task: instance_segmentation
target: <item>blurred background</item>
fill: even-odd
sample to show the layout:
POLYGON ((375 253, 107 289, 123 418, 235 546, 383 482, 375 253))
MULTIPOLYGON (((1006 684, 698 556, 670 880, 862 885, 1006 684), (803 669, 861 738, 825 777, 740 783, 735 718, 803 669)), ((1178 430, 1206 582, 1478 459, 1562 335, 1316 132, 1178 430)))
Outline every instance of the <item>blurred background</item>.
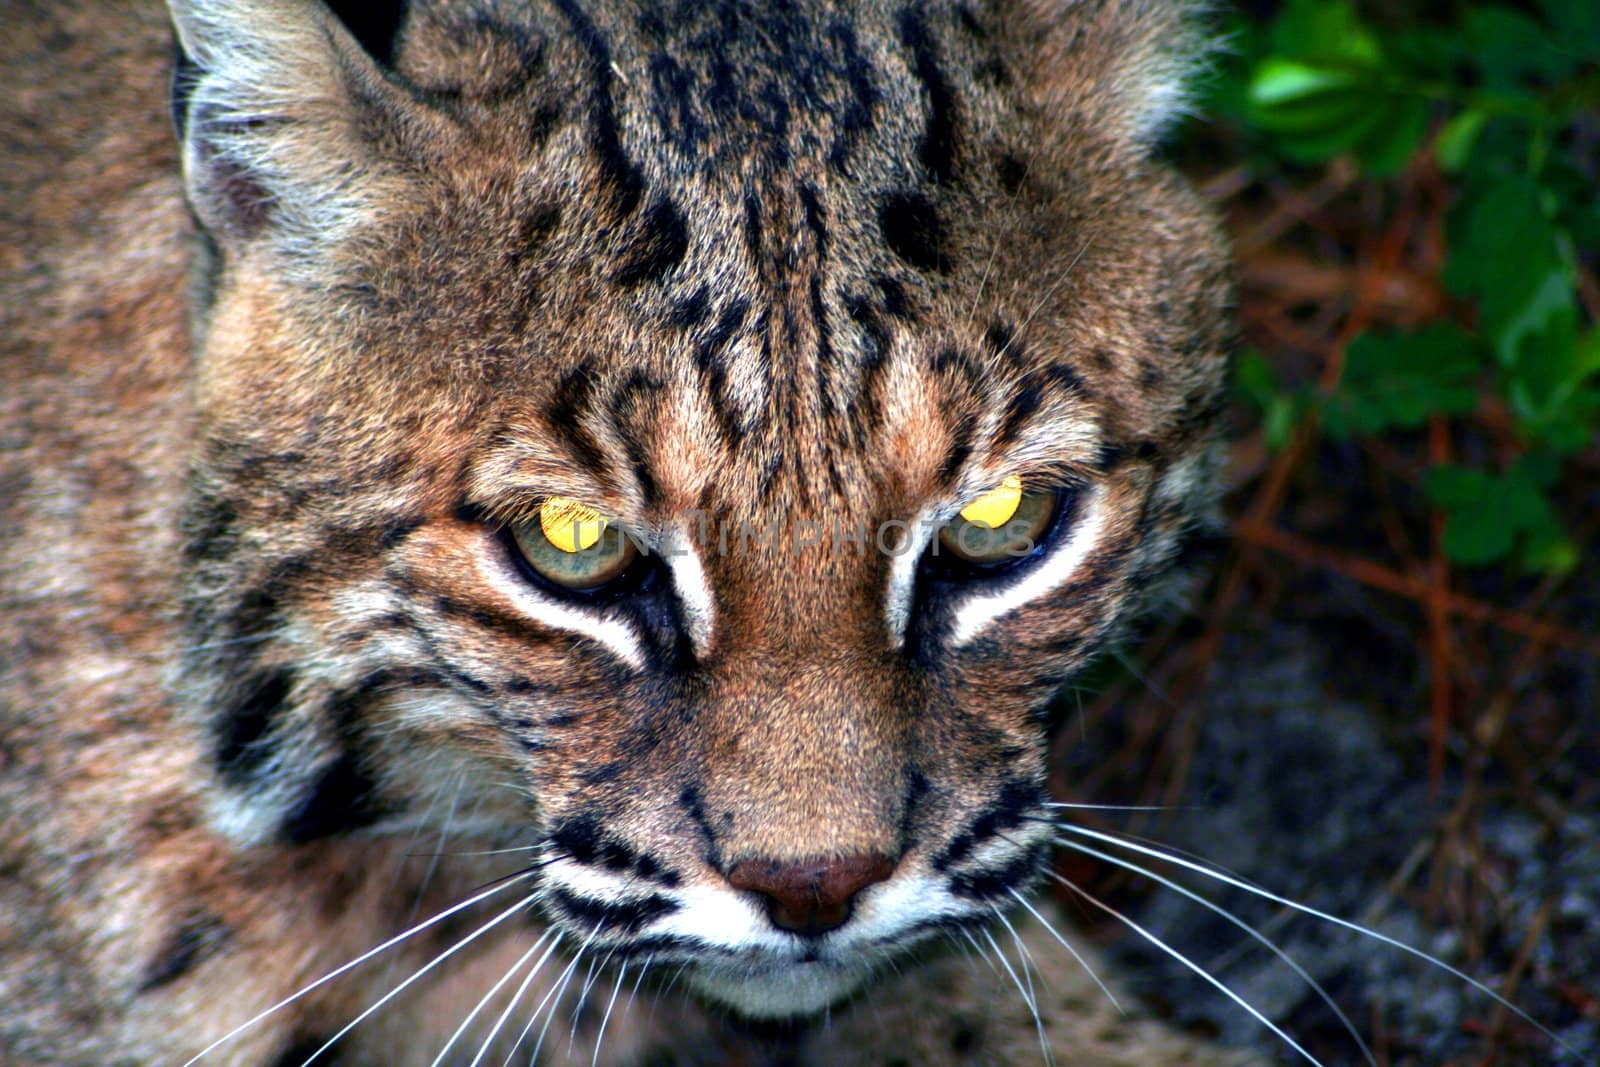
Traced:
MULTIPOLYGON (((1226 218, 1236 256, 1239 301, 1230 528, 1189 618, 1167 621, 1075 695, 1061 736, 1058 793, 1071 802, 1144 803, 1156 811, 1071 813, 1074 822, 1178 846, 1247 880, 1419 947, 1499 993, 1568 1047, 1464 981, 1391 947, 1140 855, 1121 854, 1228 907, 1283 947, 1348 1017, 1341 1021, 1310 984, 1217 912, 1097 858, 1065 851, 1059 869, 1214 973, 1326 1064, 1600 1064, 1600 258, 1600 0, 1533 0, 1525 3, 1298 0, 1238 5, 1217 15, 1225 37, 1192 120, 1169 151, 1226 218)), ((1283 1040, 1123 925, 1064 889, 1062 902, 1143 977, 1139 991, 1175 1022, 1304 1062, 1283 1040)))

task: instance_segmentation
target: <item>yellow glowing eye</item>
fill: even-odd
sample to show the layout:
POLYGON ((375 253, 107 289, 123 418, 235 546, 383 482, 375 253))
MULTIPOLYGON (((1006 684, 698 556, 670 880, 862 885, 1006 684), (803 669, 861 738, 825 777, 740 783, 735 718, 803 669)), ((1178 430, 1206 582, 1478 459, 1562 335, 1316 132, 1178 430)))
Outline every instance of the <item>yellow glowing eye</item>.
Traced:
POLYGON ((598 543, 607 525, 606 520, 595 510, 570 498, 552 496, 543 503, 539 511, 539 521, 542 533, 548 542, 565 553, 575 554, 589 549, 598 543))
POLYGON ((612 584, 629 572, 638 556, 634 545, 621 526, 608 520, 593 508, 569 497, 549 497, 539 506, 536 521, 510 523, 508 531, 523 561, 541 578, 560 587, 580 592, 592 592, 612 584))
POLYGON ((998 530, 1016 515, 1022 500, 1023 488, 1020 476, 1014 474, 1006 477, 998 487, 976 498, 959 512, 960 517, 968 523, 981 524, 998 530))

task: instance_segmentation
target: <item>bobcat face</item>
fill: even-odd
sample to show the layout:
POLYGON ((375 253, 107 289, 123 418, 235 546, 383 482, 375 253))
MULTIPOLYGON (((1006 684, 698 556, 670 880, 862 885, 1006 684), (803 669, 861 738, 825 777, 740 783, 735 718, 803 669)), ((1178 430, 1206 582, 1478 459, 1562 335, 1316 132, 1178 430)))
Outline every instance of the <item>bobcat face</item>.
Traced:
POLYGON ((878 965, 932 934, 984 925, 1026 893, 1048 859, 1043 787, 1051 698, 1136 615, 1161 599, 1183 538, 1210 517, 1226 300, 1218 240, 1196 198, 1147 154, 1151 133, 1172 102, 1185 36, 1181 4, 851 5, 845 9, 420 3, 406 18, 391 70, 381 70, 325 11, 236 2, 173 4, 185 57, 176 94, 189 194, 199 224, 197 397, 203 420, 186 515, 187 652, 175 686, 210 740, 217 824, 245 843, 445 823, 532 848, 535 906, 570 937, 625 958, 684 964, 703 993, 753 1016, 813 1012, 851 991, 878 965), (982 540, 996 523, 1022 532, 996 552, 982 540))

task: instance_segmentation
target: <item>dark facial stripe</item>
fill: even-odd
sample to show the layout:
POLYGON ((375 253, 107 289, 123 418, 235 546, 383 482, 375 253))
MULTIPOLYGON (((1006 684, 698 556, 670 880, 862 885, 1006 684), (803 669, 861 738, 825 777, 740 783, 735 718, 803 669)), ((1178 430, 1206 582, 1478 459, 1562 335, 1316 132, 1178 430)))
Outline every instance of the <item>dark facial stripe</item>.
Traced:
POLYGON ((930 861, 934 869, 944 871, 961 862, 977 848, 999 834, 1022 826, 1027 815, 1037 809, 1043 800, 1039 788, 1034 782, 1012 780, 1005 783, 995 801, 971 820, 965 829, 930 861))
POLYGON ((819 259, 825 258, 828 253, 829 236, 826 213, 820 201, 818 193, 814 186, 809 183, 802 183, 799 192, 805 224, 813 234, 819 259))
POLYGON ((872 66, 863 54, 853 26, 841 20, 830 24, 828 34, 830 41, 841 55, 851 92, 849 100, 836 120, 838 132, 830 151, 830 162, 835 169, 842 169, 850 153, 862 136, 870 134, 874 128, 879 94, 872 80, 872 66))
POLYGON ((616 213, 624 218, 637 210, 643 195, 644 181, 636 165, 622 148, 618 132, 613 96, 613 61, 607 41, 575 0, 556 0, 557 6, 588 54, 589 97, 588 102, 588 125, 592 147, 600 162, 602 181, 610 188, 616 213))
POLYGON ((585 360, 563 376, 556 386, 546 418, 551 430, 563 439, 572 458, 602 481, 610 481, 610 467, 600 444, 584 425, 594 401, 596 367, 591 360, 585 360))
POLYGON ((175 982, 215 953, 231 937, 231 931, 219 917, 202 911, 196 911, 185 916, 155 955, 146 965, 138 990, 142 994, 175 982))
POLYGON ((285 843, 300 844, 369 826, 388 813, 376 801, 376 784, 365 772, 353 752, 347 750, 317 776, 309 792, 283 820, 281 835, 285 843))
POLYGON ((713 326, 695 346, 694 355, 696 365, 706 384, 714 411, 725 439, 730 445, 737 444, 748 431, 731 401, 727 388, 728 370, 723 357, 724 351, 743 325, 749 309, 748 301, 734 300, 722 310, 713 326))
POLYGON ((652 506, 660 500, 660 489, 650 468, 650 450, 643 434, 648 419, 646 410, 653 396, 663 388, 662 381, 642 371, 635 371, 614 390, 608 400, 607 407, 612 424, 621 438, 630 463, 633 475, 647 506, 652 506))
POLYGON ((272 749, 266 739, 289 697, 294 677, 287 668, 243 674, 236 685, 232 702, 217 714, 212 723, 213 757, 225 781, 241 786, 253 781, 272 749))
POLYGON ((692 784, 684 787, 679 796, 678 801, 693 825, 700 831, 706 850, 704 857, 708 865, 715 869, 722 870, 722 861, 720 847, 717 841, 715 830, 710 821, 699 792, 692 784))
POLYGON ((754 189, 748 189, 743 196, 743 230, 746 249, 753 263, 760 265, 762 261, 762 216, 760 200, 754 189))
POLYGON ((616 873, 630 874, 669 887, 677 886, 681 880, 676 873, 663 867, 649 855, 641 853, 606 833, 597 818, 585 815, 565 821, 550 834, 548 841, 550 847, 585 865, 599 866, 616 873))
POLYGON ((919 154, 923 166, 936 183, 948 183, 952 177, 956 145, 958 117, 955 95, 941 67, 938 54, 919 8, 909 6, 902 10, 899 20, 900 41, 911 51, 915 70, 928 96, 929 112, 919 154))
POLYGON ((970 872, 962 872, 952 876, 949 887, 952 894, 977 901, 1010 900, 1011 891, 1020 889, 1039 874, 1049 847, 1042 842, 1014 857, 1001 867, 970 872))
POLYGON ((1037 412, 1047 397, 1057 394, 1082 394, 1083 380, 1074 367, 1059 363, 1031 371, 1022 378, 1006 405, 992 447, 1002 448, 1014 443, 1029 418, 1037 412))
POLYGON ((688 231, 682 216, 671 202, 663 199, 652 204, 640 219, 630 238, 622 263, 611 276, 619 286, 630 287, 649 281, 658 283, 681 262, 688 248, 688 231))
POLYGON ((579 896, 564 887, 557 887, 550 892, 549 902, 566 915, 577 926, 588 929, 599 927, 600 935, 631 934, 659 918, 679 910, 679 906, 668 898, 655 894, 633 900, 620 902, 605 902, 579 896))

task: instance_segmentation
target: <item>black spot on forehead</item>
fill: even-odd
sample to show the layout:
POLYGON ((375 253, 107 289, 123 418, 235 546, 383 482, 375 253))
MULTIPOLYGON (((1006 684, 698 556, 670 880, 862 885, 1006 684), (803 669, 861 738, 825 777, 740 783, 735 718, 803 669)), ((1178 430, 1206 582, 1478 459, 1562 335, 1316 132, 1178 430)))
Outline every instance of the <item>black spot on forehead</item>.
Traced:
POLYGON ((938 209, 932 199, 921 193, 897 192, 885 197, 879 209, 878 220, 884 240, 895 254, 915 268, 926 271, 948 272, 951 264, 942 247, 942 226, 938 209))

